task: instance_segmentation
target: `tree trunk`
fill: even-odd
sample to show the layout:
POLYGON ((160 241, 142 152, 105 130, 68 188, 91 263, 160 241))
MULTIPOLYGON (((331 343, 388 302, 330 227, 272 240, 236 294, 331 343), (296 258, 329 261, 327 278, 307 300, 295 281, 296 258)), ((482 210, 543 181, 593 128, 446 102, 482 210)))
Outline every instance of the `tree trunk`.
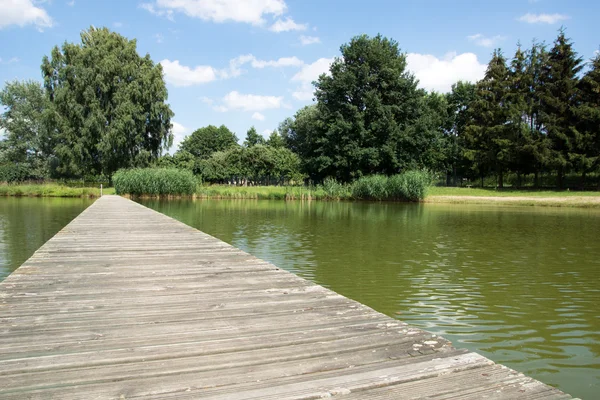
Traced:
POLYGON ((564 170, 562 166, 561 165, 558 169, 557 184, 559 190, 562 190, 563 188, 564 183, 563 180, 563 170, 564 170))
POLYGON ((534 173, 534 188, 537 189, 538 189, 539 185, 539 173, 537 169, 536 169, 534 173))
POLYGON ((586 172, 585 169, 582 173, 581 188, 581 190, 585 190, 586 182, 586 172))
POLYGON ((453 165, 453 186, 456 187, 457 185, 457 170, 456 165, 453 165))
POLYGON ((481 188, 484 188, 484 174, 482 170, 481 173, 481 188))
POLYGON ((517 189, 520 189, 522 185, 522 180, 520 171, 517 171, 517 189))
POLYGON ((501 168, 498 173, 498 188, 502 189, 503 187, 503 171, 501 168))

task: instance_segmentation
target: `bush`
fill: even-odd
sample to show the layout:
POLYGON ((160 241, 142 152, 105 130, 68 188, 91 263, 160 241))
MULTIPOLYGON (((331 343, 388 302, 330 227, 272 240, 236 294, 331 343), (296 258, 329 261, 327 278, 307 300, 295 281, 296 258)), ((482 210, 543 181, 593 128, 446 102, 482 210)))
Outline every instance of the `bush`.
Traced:
POLYGON ((195 177, 191 171, 176 169, 148 168, 140 169, 118 170, 113 176, 113 183, 117 194, 127 194, 135 196, 147 195, 152 196, 181 195, 191 195, 195 192, 197 183, 195 177))
POLYGON ((324 180, 322 185, 319 185, 318 189, 322 189, 324 192, 324 199, 339 200, 348 197, 348 189, 344 184, 340 183, 333 178, 329 177, 324 180))
POLYGON ((401 174, 388 177, 380 175, 365 176, 360 178, 352 184, 352 196, 357 199, 368 200, 390 200, 413 201, 419 201, 425 198, 427 193, 427 189, 431 183, 431 177, 426 171, 408 171, 401 174))
POLYGON ((32 175, 29 169, 26 165, 20 164, 5 164, 0 166, 0 182, 13 183, 18 182, 22 182, 27 180, 32 179, 32 175))
POLYGON ((387 188, 388 177, 381 175, 362 176, 352 184, 352 196, 357 199, 368 200, 384 200, 388 199, 387 188))
POLYGON ((405 173, 393 176, 388 179, 388 198, 393 200, 412 201, 419 201, 425 198, 427 194, 427 189, 431 183, 431 177, 427 172, 421 171, 407 171, 405 173))

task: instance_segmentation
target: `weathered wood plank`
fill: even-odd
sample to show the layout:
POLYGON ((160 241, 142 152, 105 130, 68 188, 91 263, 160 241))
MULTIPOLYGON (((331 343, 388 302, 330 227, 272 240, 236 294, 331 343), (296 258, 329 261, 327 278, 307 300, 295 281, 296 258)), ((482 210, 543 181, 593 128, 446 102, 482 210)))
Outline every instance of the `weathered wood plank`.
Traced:
POLYGON ((37 251, 27 262, 0 284, 0 399, 15 399, 310 399, 326 397, 383 399, 410 398, 469 399, 487 398, 498 399, 571 398, 566 394, 466 350, 455 350, 447 340, 385 316, 371 309, 269 264, 206 234, 128 200, 115 196, 105 196, 98 200, 37 251))

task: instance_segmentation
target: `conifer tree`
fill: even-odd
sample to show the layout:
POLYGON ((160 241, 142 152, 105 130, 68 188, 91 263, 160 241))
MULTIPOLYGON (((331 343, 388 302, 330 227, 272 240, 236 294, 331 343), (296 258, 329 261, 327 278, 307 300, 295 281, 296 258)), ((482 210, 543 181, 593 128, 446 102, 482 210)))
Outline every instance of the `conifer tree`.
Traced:
POLYGON ((578 134, 577 146, 580 155, 579 162, 582 172, 582 186, 585 186, 585 176, 587 172, 599 169, 600 165, 600 53, 597 53, 596 57, 591 61, 590 68, 582 78, 579 87, 579 103, 576 109, 576 116, 578 120, 578 134))
POLYGON ((487 68, 484 78, 477 83, 476 98, 471 109, 472 115, 471 124, 466 129, 468 145, 470 149, 469 155, 476 165, 483 180, 484 175, 494 169, 498 178, 498 186, 502 189, 504 173, 510 164, 511 155, 513 151, 513 143, 510 136, 510 128, 507 124, 509 117, 507 104, 508 88, 508 80, 509 76, 506 61, 500 50, 495 50, 487 68))
POLYGON ((578 75, 582 68, 582 61, 573 49, 570 39, 566 38, 564 29, 561 29, 548 56, 547 62, 542 71, 539 90, 540 94, 540 121, 543 125, 543 129, 551 143, 550 158, 548 164, 557 171, 557 185, 560 190, 564 185, 564 175, 581 156, 578 152, 575 108, 577 107, 578 75))

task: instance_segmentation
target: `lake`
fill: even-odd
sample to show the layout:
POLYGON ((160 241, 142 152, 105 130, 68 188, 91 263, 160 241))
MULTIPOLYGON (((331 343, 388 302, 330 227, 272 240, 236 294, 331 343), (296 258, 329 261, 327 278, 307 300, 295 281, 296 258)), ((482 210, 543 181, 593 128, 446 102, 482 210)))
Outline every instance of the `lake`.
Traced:
MULTIPOLYGON (((600 389, 600 249, 598 242, 600 230, 600 210, 462 205, 228 200, 182 200, 160 201, 146 200, 143 204, 204 231, 235 246, 393 317, 444 336, 457 346, 470 349, 584 399, 596 399, 600 389)), ((41 199, 0 199, 0 237, 0 260, 6 271, 15 268, 14 260, 24 260, 67 221, 80 212, 89 202, 52 203, 41 199), (18 243, 35 239, 40 244, 23 247, 18 243)))

